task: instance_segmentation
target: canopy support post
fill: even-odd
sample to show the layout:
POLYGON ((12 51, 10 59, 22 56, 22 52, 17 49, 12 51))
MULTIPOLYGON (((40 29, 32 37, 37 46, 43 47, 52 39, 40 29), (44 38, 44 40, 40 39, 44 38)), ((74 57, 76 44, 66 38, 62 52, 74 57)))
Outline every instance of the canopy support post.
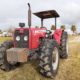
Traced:
POLYGON ((55 16, 55 30, 57 26, 57 18, 55 16))
POLYGON ((41 19, 41 27, 43 27, 43 19, 41 19))

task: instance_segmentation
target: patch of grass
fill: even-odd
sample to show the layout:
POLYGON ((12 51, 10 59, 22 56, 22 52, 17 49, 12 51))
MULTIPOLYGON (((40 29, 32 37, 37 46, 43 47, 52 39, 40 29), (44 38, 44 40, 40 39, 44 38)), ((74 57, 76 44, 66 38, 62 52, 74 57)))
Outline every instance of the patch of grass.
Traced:
POLYGON ((2 43, 7 40, 11 40, 13 38, 11 37, 0 37, 0 43, 2 43))

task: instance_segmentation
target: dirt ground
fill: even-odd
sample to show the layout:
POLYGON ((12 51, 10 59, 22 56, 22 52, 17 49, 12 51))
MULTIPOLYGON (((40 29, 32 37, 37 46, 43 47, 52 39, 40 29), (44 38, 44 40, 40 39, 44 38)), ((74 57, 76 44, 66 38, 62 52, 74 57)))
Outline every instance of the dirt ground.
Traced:
MULTIPOLYGON (((72 37, 70 38, 69 39, 69 44, 68 42, 69 46, 69 55, 68 59, 62 60, 61 58, 60 60, 60 64, 57 76, 54 78, 54 80, 80 80, 80 43, 78 39, 78 42, 76 37, 72 37)), ((0 70, 0 80, 53 80, 53 79, 49 79, 44 77, 38 73, 38 62, 35 60, 31 60, 33 61, 30 61, 27 63, 23 65, 12 70, 8 72, 7 72, 0 70)))

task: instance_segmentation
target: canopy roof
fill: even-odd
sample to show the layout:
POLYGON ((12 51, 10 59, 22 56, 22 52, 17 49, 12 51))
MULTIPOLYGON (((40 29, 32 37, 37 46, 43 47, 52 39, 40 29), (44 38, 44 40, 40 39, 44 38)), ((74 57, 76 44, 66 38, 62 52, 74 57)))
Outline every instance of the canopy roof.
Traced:
POLYGON ((50 11, 45 11, 34 13, 33 14, 42 19, 53 18, 59 17, 59 14, 54 10, 48 10, 50 11))

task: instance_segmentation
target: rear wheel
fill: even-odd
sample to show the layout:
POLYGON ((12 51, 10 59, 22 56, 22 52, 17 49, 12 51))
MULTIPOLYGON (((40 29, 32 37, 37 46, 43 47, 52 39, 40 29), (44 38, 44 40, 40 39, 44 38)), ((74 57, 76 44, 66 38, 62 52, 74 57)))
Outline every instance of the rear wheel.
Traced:
POLYGON ((68 36, 67 32, 64 31, 62 34, 61 40, 60 51, 60 57, 65 59, 66 58, 68 57, 68 36))
POLYGON ((0 50, 0 55, 2 55, 0 58, 0 63, 1 61, 0 65, 1 63, 1 69, 8 71, 11 69, 11 65, 8 63, 7 59, 6 50, 12 47, 13 47, 13 41, 9 40, 11 41, 6 41, 1 45, 0 50))
POLYGON ((48 77, 49 77, 53 78, 56 74, 58 69, 59 63, 59 52, 57 42, 54 40, 45 40, 44 45, 41 51, 40 62, 39 66, 40 68, 40 73, 45 76, 48 77))

